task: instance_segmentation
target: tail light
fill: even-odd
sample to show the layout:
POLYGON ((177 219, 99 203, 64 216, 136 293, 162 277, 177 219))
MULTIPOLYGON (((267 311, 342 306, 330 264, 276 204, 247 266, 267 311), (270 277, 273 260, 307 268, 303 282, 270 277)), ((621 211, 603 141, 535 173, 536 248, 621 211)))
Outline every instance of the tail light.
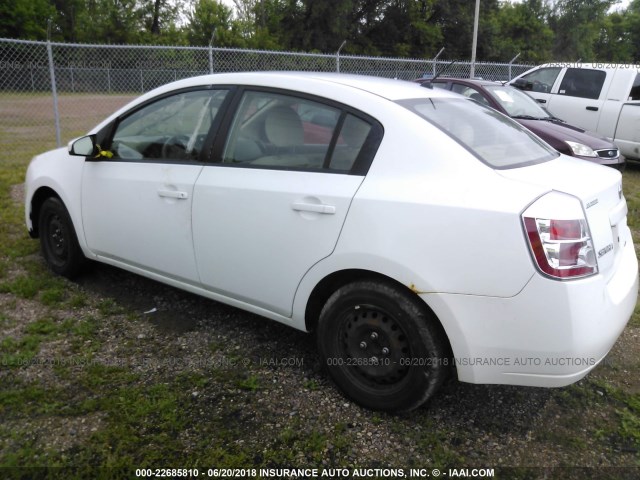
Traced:
MULTIPOLYGON (((544 214, 544 210, 556 210, 546 198, 544 209, 531 207, 523 214, 523 221, 531 252, 534 259, 539 269, 548 276, 559 279, 572 279, 592 275, 598 272, 596 257, 588 225, 581 207, 577 209, 573 204, 570 209, 559 208, 559 219, 544 214)), ((567 196, 560 201, 567 204, 567 196)), ((565 207, 570 205, 561 205, 565 207)))

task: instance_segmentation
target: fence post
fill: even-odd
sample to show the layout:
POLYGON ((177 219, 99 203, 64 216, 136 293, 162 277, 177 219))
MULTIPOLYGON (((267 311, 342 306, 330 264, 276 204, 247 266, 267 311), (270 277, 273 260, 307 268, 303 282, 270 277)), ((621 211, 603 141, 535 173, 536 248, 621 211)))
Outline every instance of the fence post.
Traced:
POLYGON ((60 119, 58 105, 57 89, 55 75, 55 69, 51 43, 50 39, 51 23, 51 19, 48 20, 47 37, 47 41, 46 46, 47 50, 51 85, 53 104, 56 139, 56 144, 58 148, 61 147, 61 142, 60 119))
POLYGON ((346 43, 346 40, 344 40, 337 51, 336 56, 336 69, 337 73, 340 73, 340 52, 346 43))
POLYGON ((470 74, 469 78, 472 79, 475 77, 475 73, 476 55, 477 44, 478 28, 479 20, 480 0, 476 0, 475 6, 474 25, 473 29, 472 46, 472 50, 470 70, 470 74))
POLYGON ((433 73, 434 78, 436 74, 436 64, 437 60, 443 52, 445 49, 445 47, 442 47, 435 57, 433 58, 432 62, 433 68, 432 66, 433 73))
POLYGON ((212 74, 214 73, 213 64, 213 44, 216 30, 215 26, 214 28, 210 39, 209 46, 208 54, 209 56, 209 73, 212 74))
POLYGON ((512 65, 515 60, 520 56, 520 52, 514 57, 513 57, 509 63, 508 69, 509 71, 509 81, 511 81, 512 77, 512 65))

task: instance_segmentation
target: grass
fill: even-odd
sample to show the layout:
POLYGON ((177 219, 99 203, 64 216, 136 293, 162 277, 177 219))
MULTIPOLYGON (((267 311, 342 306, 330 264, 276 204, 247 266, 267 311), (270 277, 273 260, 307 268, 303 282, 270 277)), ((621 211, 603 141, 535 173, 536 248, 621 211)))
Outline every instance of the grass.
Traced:
MULTIPOLYGON (((221 336, 213 338, 202 353, 231 360, 226 363, 182 369, 138 368, 148 356, 156 360, 173 357, 196 346, 177 343, 172 335, 155 331, 161 340, 146 348, 145 339, 130 335, 132 325, 145 326, 146 319, 114 297, 103 296, 49 273, 38 254, 38 246, 25 232, 21 207, 10 200, 11 187, 22 182, 29 157, 53 145, 49 138, 34 142, 20 142, 5 130, 0 117, 0 146, 16 155, 3 154, 0 169, 0 329, 8 333, 0 338, 0 466, 12 467, 54 466, 64 468, 65 478, 97 477, 96 466, 123 469, 123 478, 130 477, 135 468, 179 467, 258 468, 370 466, 423 467, 499 466, 503 452, 469 451, 469 445, 503 444, 507 433, 525 446, 518 459, 531 462, 536 452, 562 453, 561 458, 584 459, 596 450, 612 464, 637 464, 640 447, 640 399, 637 363, 628 367, 614 358, 612 367, 601 366, 584 381, 570 387, 551 391, 522 434, 518 433, 506 413, 477 426, 471 421, 491 405, 474 404, 471 414, 457 407, 472 388, 457 385, 426 408, 406 417, 370 412, 351 406, 325 429, 315 426, 313 415, 332 415, 347 402, 311 370, 300 375, 298 388, 315 403, 299 404, 291 397, 292 407, 269 404, 269 397, 277 392, 280 384, 270 369, 242 368, 245 352, 238 352, 221 336), (376 445, 393 443, 388 456, 379 456, 376 445), (49 369, 37 363, 42 360, 55 360, 49 369), (369 456, 362 456, 362 446, 371 443, 369 456), (118 342, 108 341, 106 335, 116 336, 118 342), (70 436, 68 424, 78 431, 70 436)), ((629 209, 628 219, 636 244, 640 247, 640 168, 630 167, 624 175, 624 187, 629 209)), ((507 390, 515 409, 527 404, 531 389, 507 390)), ((629 328, 640 328, 640 306, 636 307, 629 328)), ((483 390, 489 397, 500 387, 488 387, 483 390)), ((517 478, 530 478, 525 470, 517 470, 517 478)))
POLYGON ((260 389, 260 378, 256 375, 251 375, 246 378, 241 379, 237 381, 237 387, 244 390, 253 391, 260 389))

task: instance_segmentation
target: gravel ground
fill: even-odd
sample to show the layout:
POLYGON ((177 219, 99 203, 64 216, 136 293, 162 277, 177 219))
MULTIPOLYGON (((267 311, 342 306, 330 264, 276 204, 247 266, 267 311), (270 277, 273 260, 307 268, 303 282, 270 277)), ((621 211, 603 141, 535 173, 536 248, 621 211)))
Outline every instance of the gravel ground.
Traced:
MULTIPOLYGON (((94 265, 75 282, 64 282, 68 291, 87 295, 86 305, 72 308, 65 304, 44 306, 39 299, 23 299, 9 293, 0 294, 0 309, 9 320, 0 324, 0 337, 19 339, 34 320, 48 314, 58 319, 100 319, 93 339, 85 340, 87 349, 95 342, 94 360, 101 364, 122 366, 141 376, 138 381, 151 386, 169 383, 182 374, 209 377, 205 382, 186 386, 189 402, 183 406, 192 420, 178 435, 185 457, 201 448, 201 422, 214 419, 231 430, 225 449, 254 452, 244 467, 264 464, 269 449, 278 448, 288 433, 301 440, 291 443, 292 464, 282 466, 426 468, 570 467, 550 474, 538 469, 522 475, 516 469, 502 478, 586 478, 578 467, 634 467, 623 471, 614 470, 613 478, 640 478, 638 448, 616 435, 619 424, 603 381, 636 395, 640 390, 638 375, 639 329, 629 325, 605 363, 577 385, 564 390, 467 384, 451 379, 427 405, 408 415, 390 415, 364 410, 341 395, 325 374, 316 354, 315 337, 244 312, 105 265, 94 265), (325 439, 311 445, 313 438, 325 439)), ((43 416, 8 421, 0 408, 0 420, 7 420, 2 427, 30 435, 42 447, 53 445, 58 452, 70 452, 102 429, 110 418, 99 412, 75 417, 43 416)), ((81 372, 83 365, 73 366, 65 376, 41 364, 13 371, 22 381, 62 390, 74 389, 74 371, 81 372)), ((37 359, 72 358, 78 350, 73 338, 58 338, 42 344, 37 359)), ((0 438, 0 456, 11 448, 11 438, 0 438)), ((23 194, 14 188, 11 197, 20 202, 23 194)), ((34 458, 35 464, 45 462, 47 458, 34 458)), ((0 381, 9 374, 0 370, 0 381)))
MULTIPOLYGON (((431 402, 417 412, 404 416, 378 414, 361 408, 344 398, 328 379, 320 365, 312 336, 227 306, 192 295, 108 266, 96 265, 76 283, 98 301, 105 298, 114 299, 119 307, 137 315, 114 314, 105 318, 98 331, 102 346, 95 359, 108 365, 126 365, 143 374, 146 382, 155 383, 184 372, 206 372, 209 366, 241 370, 246 377, 256 376, 260 384, 256 390, 230 389, 219 391, 214 384, 191 392, 194 402, 202 408, 214 408, 221 417, 231 414, 248 431, 246 441, 259 450, 264 440, 277 434, 294 417, 299 419, 300 428, 308 427, 331 435, 337 424, 345 424, 353 442, 349 455, 343 461, 363 464, 378 463, 382 458, 387 466, 404 466, 409 457, 416 465, 430 465, 429 450, 421 450, 414 440, 426 429, 438 432, 447 445, 460 456, 491 466, 560 466, 564 465, 605 466, 633 465, 637 452, 618 452, 613 458, 606 450, 585 451, 583 457, 577 459, 573 451, 566 454, 560 448, 537 450, 533 432, 543 430, 561 417, 563 411, 554 397, 555 390, 531 388, 466 384, 451 380, 431 402), (258 430, 262 436, 248 435, 258 430)), ((50 369, 34 366, 23 371, 26 379, 63 387, 50 369)), ((621 359, 628 355, 632 345, 637 350, 638 328, 628 328, 612 355, 621 359)), ((26 321, 42 312, 37 302, 20 302, 15 314, 26 321)), ((43 358, 63 357, 66 347, 64 340, 43 347, 39 355, 43 358)), ((95 310, 60 312, 61 317, 95 315, 95 310)), ((198 434, 195 428, 183 433, 186 445, 198 434)), ((639 382, 626 380, 637 391, 639 382)), ((329 445, 325 462, 332 462, 329 445)), ((606 374, 606 367, 600 367, 599 375, 606 374)))

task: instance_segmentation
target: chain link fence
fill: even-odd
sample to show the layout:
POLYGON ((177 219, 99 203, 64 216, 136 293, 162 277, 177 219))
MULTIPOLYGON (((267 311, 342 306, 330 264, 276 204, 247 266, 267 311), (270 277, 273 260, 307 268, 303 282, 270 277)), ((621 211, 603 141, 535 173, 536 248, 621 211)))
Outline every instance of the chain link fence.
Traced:
MULTIPOLYGON (((409 80, 434 74, 451 62, 442 60, 409 59, 249 50, 208 47, 142 46, 75 44, 0 39, 0 150, 4 158, 19 158, 25 162, 36 153, 55 147, 83 134, 108 115, 142 93, 176 80, 208 73, 279 70, 312 71, 336 71, 409 80)), ((475 66, 476 77, 505 81, 529 69, 532 65, 477 62, 475 66)), ((469 77, 470 62, 457 62, 447 68, 446 76, 469 77)))

